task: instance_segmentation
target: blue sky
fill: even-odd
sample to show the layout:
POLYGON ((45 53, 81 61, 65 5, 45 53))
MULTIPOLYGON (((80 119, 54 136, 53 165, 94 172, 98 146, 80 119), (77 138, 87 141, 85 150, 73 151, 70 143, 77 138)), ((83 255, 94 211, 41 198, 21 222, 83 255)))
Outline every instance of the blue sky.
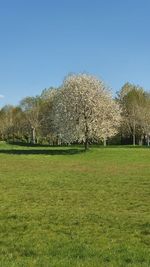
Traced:
POLYGON ((16 105, 25 96, 41 94, 42 89, 52 86, 59 86, 67 74, 71 72, 86 72, 93 74, 102 79, 112 88, 113 92, 117 91, 127 81, 143 86, 148 91, 150 87, 150 36, 149 32, 150 22, 150 0, 0 0, 0 107, 7 103, 16 105))

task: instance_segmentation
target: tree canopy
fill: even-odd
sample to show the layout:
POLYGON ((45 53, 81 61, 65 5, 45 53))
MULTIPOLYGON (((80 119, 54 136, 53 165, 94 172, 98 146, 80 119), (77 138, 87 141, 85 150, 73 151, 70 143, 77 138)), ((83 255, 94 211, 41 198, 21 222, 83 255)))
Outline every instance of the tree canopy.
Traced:
POLYGON ((18 106, 7 105, 1 108, 0 113, 0 140, 4 140, 14 142, 41 143, 55 144, 63 144, 80 143, 84 144, 87 150, 89 143, 96 143, 103 142, 106 146, 106 142, 119 144, 126 143, 138 144, 145 144, 150 145, 150 93, 146 91, 140 86, 129 83, 125 83, 118 93, 116 98, 113 97, 110 90, 103 81, 91 75, 83 73, 84 74, 74 74, 66 76, 62 84, 59 88, 50 87, 43 90, 40 95, 33 97, 29 96, 21 100, 18 106))

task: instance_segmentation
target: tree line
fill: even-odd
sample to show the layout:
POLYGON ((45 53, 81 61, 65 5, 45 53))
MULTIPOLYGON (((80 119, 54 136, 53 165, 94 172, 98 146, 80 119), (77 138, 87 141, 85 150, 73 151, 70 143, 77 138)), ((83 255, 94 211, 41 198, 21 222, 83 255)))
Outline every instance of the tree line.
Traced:
POLYGON ((124 144, 142 145, 145 144, 150 145, 150 93, 146 91, 141 87, 133 84, 127 83, 122 87, 115 98, 113 98, 111 92, 104 82, 91 75, 85 74, 73 74, 67 76, 64 80, 62 85, 58 88, 51 87, 42 91, 40 95, 33 97, 27 97, 21 100, 18 106, 7 105, 1 108, 0 113, 0 140, 10 142, 20 142, 38 144, 45 144, 56 145, 78 143, 83 143, 86 150, 89 144, 94 143, 124 144))

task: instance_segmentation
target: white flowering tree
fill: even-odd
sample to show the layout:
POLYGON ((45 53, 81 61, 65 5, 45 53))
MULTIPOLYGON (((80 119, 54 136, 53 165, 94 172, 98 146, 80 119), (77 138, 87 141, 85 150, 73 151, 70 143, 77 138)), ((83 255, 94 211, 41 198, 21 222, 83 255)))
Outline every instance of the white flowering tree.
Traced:
POLYGON ((93 141, 102 140, 114 135, 117 131, 120 119, 120 113, 118 105, 112 99, 111 95, 109 91, 102 81, 99 80, 92 76, 85 74, 80 74, 78 75, 71 75, 66 78, 61 88, 57 94, 56 94, 54 106, 54 118, 55 128, 58 134, 65 143, 71 143, 76 141, 84 143, 86 149, 88 148, 88 144, 93 141))
POLYGON ((107 99, 105 109, 103 115, 103 120, 100 126, 101 130, 101 134, 100 139, 102 139, 104 143, 104 146, 106 146, 106 142, 108 138, 115 136, 118 132, 119 126, 120 126, 121 118, 120 106, 116 103, 117 102, 110 97, 108 98, 107 99))

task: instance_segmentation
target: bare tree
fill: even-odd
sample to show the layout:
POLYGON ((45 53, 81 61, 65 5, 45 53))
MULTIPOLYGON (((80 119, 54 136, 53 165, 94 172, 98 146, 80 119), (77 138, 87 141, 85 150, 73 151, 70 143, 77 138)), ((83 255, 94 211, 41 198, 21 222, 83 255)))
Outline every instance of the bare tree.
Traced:
POLYGON ((34 145, 36 143, 37 135, 40 125, 40 105, 41 101, 40 97, 36 96, 38 97, 26 97, 26 98, 22 100, 20 105, 26 117, 26 119, 30 126, 31 132, 32 134, 31 139, 34 145))
POLYGON ((133 143, 134 147, 136 143, 136 137, 138 136, 142 136, 143 134, 143 132, 140 121, 140 113, 144 106, 145 97, 145 93, 143 88, 138 86, 132 85, 133 84, 126 83, 122 88, 119 95, 119 101, 122 108, 122 125, 125 132, 129 132, 130 135, 132 135, 133 143))

